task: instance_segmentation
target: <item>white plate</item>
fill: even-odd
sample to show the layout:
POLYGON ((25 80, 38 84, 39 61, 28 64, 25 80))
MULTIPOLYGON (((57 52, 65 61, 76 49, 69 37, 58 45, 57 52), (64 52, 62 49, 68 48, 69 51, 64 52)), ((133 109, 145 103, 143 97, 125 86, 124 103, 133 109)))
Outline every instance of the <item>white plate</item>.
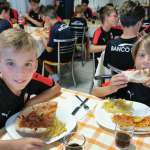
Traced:
MULTIPOLYGON (((67 131, 65 132, 64 132, 58 136, 57 136, 53 138, 52 138, 45 143, 48 144, 49 144, 58 140, 62 138, 71 132, 76 126, 76 119, 71 115, 64 110, 60 109, 56 109, 59 110, 56 113, 56 117, 57 115, 58 119, 64 123, 65 123, 67 131)), ((16 131, 15 127, 15 123, 16 119, 19 114, 20 113, 18 113, 14 115, 8 119, 5 126, 6 130, 10 136, 14 139, 19 139, 23 137, 16 131)))
MULTIPOLYGON (((103 102, 99 105, 98 105, 95 112, 96 120, 98 123, 100 125, 105 128, 112 130, 115 130, 115 123, 112 122, 112 118, 113 114, 111 113, 106 112, 102 107, 103 106, 103 102)), ((133 112, 134 116, 143 116, 150 115, 150 108, 146 105, 141 103, 135 102, 133 102, 133 107, 134 111, 133 112)), ((148 130, 148 132, 144 131, 138 131, 140 132, 136 131, 138 132, 135 131, 135 134, 146 134, 150 133, 148 130)))

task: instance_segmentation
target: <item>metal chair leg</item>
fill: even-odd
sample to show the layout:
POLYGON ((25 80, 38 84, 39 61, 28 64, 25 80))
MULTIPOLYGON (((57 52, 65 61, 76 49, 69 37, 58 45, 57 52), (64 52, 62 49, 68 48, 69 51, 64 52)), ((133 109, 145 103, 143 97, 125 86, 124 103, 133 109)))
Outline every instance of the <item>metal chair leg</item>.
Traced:
POLYGON ((71 65, 72 75, 73 82, 75 87, 77 87, 77 85, 74 74, 74 63, 72 61, 71 65))

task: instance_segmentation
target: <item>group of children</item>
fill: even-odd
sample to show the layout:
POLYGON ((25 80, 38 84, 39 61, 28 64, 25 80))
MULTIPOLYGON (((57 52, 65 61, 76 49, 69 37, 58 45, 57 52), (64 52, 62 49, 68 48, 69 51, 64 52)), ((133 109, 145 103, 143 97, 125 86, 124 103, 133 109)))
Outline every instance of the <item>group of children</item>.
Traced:
MULTIPOLYGON (((37 61, 37 53, 36 55, 37 48, 35 40, 27 33, 22 30, 16 29, 9 29, 0 33, 0 71, 1 75, 0 82, 0 127, 3 127, 8 118, 25 107, 33 105, 37 103, 45 102, 54 97, 60 94, 60 86, 51 79, 42 76, 36 72, 38 62, 37 61), (32 95, 37 95, 33 97, 32 95)), ((150 35, 148 34, 139 38, 139 32, 144 16, 144 8, 138 3, 131 1, 126 1, 121 8, 120 15, 120 22, 123 27, 117 26, 119 20, 117 10, 112 6, 108 5, 101 8, 100 13, 100 18, 102 25, 101 27, 97 29, 94 35, 91 50, 96 53, 96 57, 100 56, 102 51, 105 51, 104 64, 107 68, 108 63, 120 69, 125 70, 132 68, 141 69, 150 68, 150 35)), ((121 73, 113 76, 110 81, 102 87, 97 87, 93 89, 92 94, 98 97, 107 97, 105 96, 129 99, 133 101, 138 101, 150 106, 149 98, 150 99, 149 91, 150 93, 150 77, 144 84, 129 83, 126 77, 121 73)), ((31 138, 24 138, 24 139, 8 141, 0 141, 0 150, 19 150, 21 148, 25 150, 41 150, 45 146, 44 142, 39 139, 31 138)), ((42 15, 42 20, 49 23, 52 27, 48 44, 46 42, 47 51, 53 52, 56 46, 53 42, 53 38, 57 36, 56 34, 58 29, 62 28, 66 25, 57 20, 57 15, 54 9, 45 8, 42 15)), ((7 9, 0 9, 0 13, 4 15, 7 11, 7 9)), ((75 17, 80 20, 85 20, 77 13, 75 17)), ((38 12, 40 8, 33 3, 33 7, 38 12)), ((76 12, 80 11, 81 6, 78 6, 76 12)), ((34 22, 38 26, 40 22, 34 22)), ((29 0, 33 2, 38 0, 29 0)), ((29 18, 29 21, 33 22, 29 18)))
MULTIPOLYGON (((135 68, 136 69, 143 69, 150 68, 150 53, 149 49, 150 45, 150 35, 148 34, 144 36, 140 34, 139 33, 141 27, 144 19, 145 12, 143 7, 138 3, 131 1, 125 1, 122 6, 120 10, 120 22, 122 26, 122 32, 123 32, 120 37, 110 39, 105 42, 104 49, 100 49, 103 45, 104 44, 95 45, 98 47, 99 45, 98 53, 102 51, 104 51, 105 52, 103 65, 109 68, 109 64, 121 70, 126 70, 135 68)), ((144 84, 128 83, 127 79, 122 73, 114 75, 111 79, 110 82, 103 84, 105 86, 101 87, 97 87, 93 89, 92 94, 99 97, 107 97, 105 96, 116 98, 123 98, 134 101, 141 102, 149 106, 150 106, 149 98, 150 98, 149 94, 150 90, 150 79, 145 82, 144 84)), ((95 41, 102 40, 106 37, 102 35, 107 31, 108 35, 111 36, 111 29, 114 25, 110 24, 112 23, 106 22, 112 17, 110 16, 114 14, 114 12, 112 12, 106 11, 104 19, 104 22, 101 18, 102 26, 102 27, 98 29, 96 29, 100 31, 98 32, 99 38, 97 39, 94 35, 93 44, 95 44, 95 41), (109 25, 108 31, 106 30, 109 25), (101 38, 100 35, 102 36, 101 38)), ((112 6, 103 6, 105 7, 101 9, 107 9, 112 6)), ((94 49, 91 49, 96 52, 98 52, 94 49)), ((96 30, 95 35, 97 32, 96 30)))

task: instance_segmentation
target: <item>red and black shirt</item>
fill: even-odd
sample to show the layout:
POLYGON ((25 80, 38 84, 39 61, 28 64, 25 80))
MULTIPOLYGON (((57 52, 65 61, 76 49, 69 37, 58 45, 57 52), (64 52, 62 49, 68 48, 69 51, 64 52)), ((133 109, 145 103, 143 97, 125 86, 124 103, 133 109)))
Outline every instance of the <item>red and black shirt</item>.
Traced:
POLYGON ((32 80, 29 83, 22 91, 20 96, 17 96, 10 90, 2 79, 0 79, 0 128, 4 127, 6 121, 9 117, 18 112, 22 109, 30 98, 31 95, 37 95, 50 88, 54 86, 55 84, 55 82, 51 79, 44 77, 41 75, 37 73, 36 72, 33 76, 32 80))
MULTIPOLYGON (((112 40, 120 36, 121 36, 122 32, 123 32, 121 28, 122 27, 117 26, 116 27, 112 27, 109 31, 105 32, 107 31, 104 31, 102 27, 98 28, 97 29, 94 34, 93 39, 93 45, 102 45, 100 46, 106 45, 112 40)), ((96 65, 97 67, 97 58, 100 57, 101 53, 100 51, 99 53, 95 53, 96 63, 95 61, 96 65)))

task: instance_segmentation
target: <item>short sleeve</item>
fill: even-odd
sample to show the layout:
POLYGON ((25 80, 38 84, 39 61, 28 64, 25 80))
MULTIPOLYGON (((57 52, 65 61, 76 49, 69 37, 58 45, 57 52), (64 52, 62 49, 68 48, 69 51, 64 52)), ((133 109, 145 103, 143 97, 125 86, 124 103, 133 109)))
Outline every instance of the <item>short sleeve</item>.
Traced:
POLYGON ((50 31, 48 44, 47 45, 48 47, 55 48, 56 47, 56 43, 54 42, 54 38, 56 38, 57 37, 53 28, 50 30, 50 31))
POLYGON ((35 73, 32 78, 32 79, 29 84, 28 86, 29 92, 31 95, 34 94, 39 94, 44 91, 53 87, 55 84, 54 80, 51 78, 45 77, 40 74, 36 73, 35 73))
POLYGON ((96 30, 93 37, 93 41, 92 41, 94 45, 98 45, 98 43, 101 33, 101 29, 100 28, 96 29, 96 30))

